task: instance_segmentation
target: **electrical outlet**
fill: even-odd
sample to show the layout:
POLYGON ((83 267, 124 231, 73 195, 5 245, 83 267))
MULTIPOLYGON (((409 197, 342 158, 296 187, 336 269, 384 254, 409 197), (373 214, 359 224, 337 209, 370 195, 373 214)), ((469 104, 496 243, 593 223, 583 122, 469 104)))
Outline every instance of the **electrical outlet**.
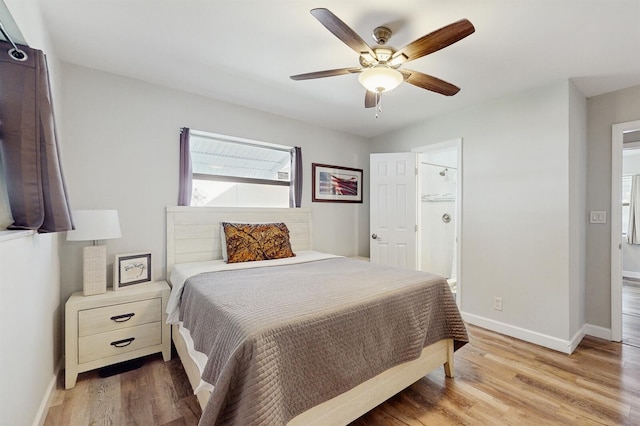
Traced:
POLYGON ((493 306, 494 310, 502 311, 503 309, 503 301, 501 297, 494 297, 493 302, 493 306))

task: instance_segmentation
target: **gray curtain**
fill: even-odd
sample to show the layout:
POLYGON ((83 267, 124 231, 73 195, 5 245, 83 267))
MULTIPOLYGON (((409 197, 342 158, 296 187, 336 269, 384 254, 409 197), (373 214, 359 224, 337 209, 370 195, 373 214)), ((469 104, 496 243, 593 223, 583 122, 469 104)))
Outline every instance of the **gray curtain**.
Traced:
POLYGON ((289 207, 293 207, 297 208, 301 207, 303 175, 302 168, 302 164, 301 147, 295 147, 291 149, 291 174, 290 197, 289 207))
POLYGON ((178 206, 189 206, 192 198, 192 169, 190 151, 190 144, 189 139, 190 133, 190 129, 185 127, 186 128, 181 128, 180 137, 180 155, 179 178, 179 185, 178 206))
POLYGON ((632 184, 630 196, 629 220, 627 234, 627 240, 628 244, 640 244, 640 193, 639 195, 640 187, 640 175, 634 175, 632 178, 632 184))
POLYGON ((46 60, 42 51, 23 46, 19 46, 29 57, 22 62, 16 60, 8 54, 11 44, 0 41, 0 155, 2 159, 11 210, 14 222, 8 229, 31 229, 40 232, 59 232, 73 229, 73 225, 65 183, 60 163, 46 60))

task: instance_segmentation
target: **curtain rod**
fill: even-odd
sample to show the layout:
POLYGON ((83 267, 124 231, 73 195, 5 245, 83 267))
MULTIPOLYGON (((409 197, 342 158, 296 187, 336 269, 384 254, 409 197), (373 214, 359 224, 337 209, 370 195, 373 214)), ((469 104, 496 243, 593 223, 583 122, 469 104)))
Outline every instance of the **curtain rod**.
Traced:
POLYGON ((1 21, 0 22, 0 31, 5 39, 7 41, 14 47, 8 50, 9 56, 14 60, 22 62, 28 60, 28 55, 22 50, 18 48, 9 35, 6 31, 1 21))

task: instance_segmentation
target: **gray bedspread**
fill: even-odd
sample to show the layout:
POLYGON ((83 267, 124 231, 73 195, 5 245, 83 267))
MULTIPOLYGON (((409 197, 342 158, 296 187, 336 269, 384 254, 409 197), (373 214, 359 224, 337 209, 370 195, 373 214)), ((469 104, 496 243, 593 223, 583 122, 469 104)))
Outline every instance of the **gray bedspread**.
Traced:
POLYGON ((191 333, 196 349, 209 355, 203 378, 215 386, 199 425, 283 425, 300 413, 345 391, 395 365, 417 358, 423 347, 445 338, 454 338, 458 345, 468 341, 467 333, 448 285, 443 278, 423 272, 396 269, 345 258, 334 258, 300 264, 208 273, 190 278, 185 286, 180 307, 180 318, 191 333))

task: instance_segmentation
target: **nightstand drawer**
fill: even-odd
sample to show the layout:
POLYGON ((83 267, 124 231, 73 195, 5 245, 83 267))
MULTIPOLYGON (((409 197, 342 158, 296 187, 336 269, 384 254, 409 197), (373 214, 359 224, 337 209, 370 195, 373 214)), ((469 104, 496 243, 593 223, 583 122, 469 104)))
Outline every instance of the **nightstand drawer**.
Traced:
POLYGON ((78 362, 82 364, 88 362, 117 355, 123 353, 129 352, 149 346, 158 345, 162 342, 161 326, 161 322, 152 323, 104 333, 87 336, 78 339, 78 362))
POLYGON ((113 305, 94 309, 82 310, 78 312, 78 337, 87 336, 97 334, 159 321, 161 320, 161 298, 154 298, 135 302, 113 305))

